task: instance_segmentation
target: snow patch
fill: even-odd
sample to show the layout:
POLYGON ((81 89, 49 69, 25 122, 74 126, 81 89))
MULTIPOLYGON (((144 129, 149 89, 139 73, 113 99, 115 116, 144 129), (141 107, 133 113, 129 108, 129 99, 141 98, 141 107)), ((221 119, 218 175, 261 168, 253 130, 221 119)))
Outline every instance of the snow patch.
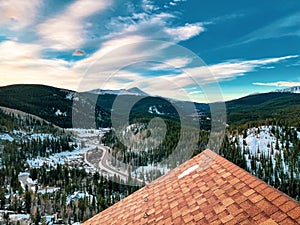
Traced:
POLYGON ((149 113, 154 114, 162 115, 164 113, 159 112, 157 108, 155 107, 157 106, 150 106, 148 110, 149 113))
POLYGON ((65 112, 63 112, 59 109, 57 109, 57 111, 55 113, 56 116, 67 116, 67 113, 65 112))
POLYGON ((54 187, 47 187, 43 189, 39 189, 37 192, 41 194, 52 193, 53 193, 60 190, 60 188, 54 187))
POLYGON ((15 139, 13 138, 8 134, 0 134, 0 140, 6 140, 10 142, 11 142, 15 139))
POLYGON ((86 197, 87 197, 91 200, 93 196, 89 194, 87 193, 89 192, 81 192, 77 191, 75 192, 71 195, 67 197, 66 203, 67 205, 70 204, 70 201, 78 199, 82 199, 86 197))
POLYGON ((194 171, 199 168, 199 165, 197 164, 193 166, 181 173, 178 177, 178 179, 180 179, 188 175, 194 171))
POLYGON ((39 139, 43 141, 45 139, 50 139, 50 140, 54 138, 55 137, 51 134, 43 133, 34 133, 36 134, 32 134, 31 137, 30 135, 31 139, 37 140, 39 139))
POLYGON ((73 94, 74 93, 70 92, 66 95, 66 99, 68 100, 72 100, 73 96, 73 94))

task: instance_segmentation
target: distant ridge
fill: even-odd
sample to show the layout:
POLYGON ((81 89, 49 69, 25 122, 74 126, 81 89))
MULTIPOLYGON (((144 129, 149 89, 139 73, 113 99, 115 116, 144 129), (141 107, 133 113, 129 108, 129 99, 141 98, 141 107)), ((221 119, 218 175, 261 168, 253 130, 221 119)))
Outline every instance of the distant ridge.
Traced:
MULTIPOLYGON (((8 108, 15 109, 38 116, 58 126, 65 128, 72 127, 72 111, 78 107, 82 107, 86 109, 92 109, 95 103, 92 99, 95 97, 93 93, 83 93, 79 99, 74 91, 42 85, 9 85, 11 86, 0 87, 0 105, 8 108)), ((287 121, 291 126, 300 127, 300 95, 295 93, 274 91, 273 92, 249 95, 241 98, 225 102, 227 110, 227 120, 229 125, 239 125, 254 121, 264 121, 269 118, 287 121)), ((126 90, 119 90, 115 94, 113 90, 94 90, 95 93, 102 93, 101 97, 97 99, 96 107, 98 116, 97 119, 97 126, 104 127, 108 127, 111 125, 110 120, 112 106, 118 93, 122 93, 120 99, 124 98, 128 101, 128 97, 138 101, 131 111, 132 118, 139 118, 139 116, 144 118, 153 117, 153 114, 162 113, 163 116, 169 119, 177 121, 178 115, 178 111, 171 105, 175 102, 178 107, 184 110, 189 102, 152 96, 151 93, 141 100, 141 95, 146 93, 137 88, 133 88, 126 90)), ((211 121, 206 119, 210 117, 210 108, 209 104, 193 102, 200 116, 202 128, 209 128, 211 121)), ((82 112, 82 118, 86 118, 86 112, 82 112)), ((82 126, 86 127, 83 119, 82 126)), ((296 91, 296 88, 290 90, 296 91)), ((193 119, 193 114, 190 118, 193 119)))
POLYGON ((278 89, 273 92, 286 93, 293 93, 300 94, 300 86, 293 86, 295 87, 291 87, 283 89, 278 89))
POLYGON ((132 88, 126 89, 112 90, 96 89, 89 91, 91 93, 101 95, 105 94, 118 95, 128 95, 145 96, 150 96, 145 92, 136 87, 134 87, 132 88))

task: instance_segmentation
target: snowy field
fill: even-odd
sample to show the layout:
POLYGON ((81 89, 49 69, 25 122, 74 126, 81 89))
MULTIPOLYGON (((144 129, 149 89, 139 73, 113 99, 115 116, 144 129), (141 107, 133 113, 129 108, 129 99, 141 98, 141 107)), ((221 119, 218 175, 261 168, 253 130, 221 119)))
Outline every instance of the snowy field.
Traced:
MULTIPOLYGON (((255 156, 259 157, 263 153, 266 157, 270 157, 272 161, 273 169, 275 169, 276 159, 275 157, 278 153, 282 159, 281 163, 285 174, 288 170, 288 165, 284 157, 284 153, 283 149, 286 144, 284 140, 284 146, 282 145, 280 140, 278 140, 279 151, 275 149, 276 143, 276 139, 275 135, 271 131, 273 126, 261 126, 257 128, 251 128, 247 130, 247 134, 246 138, 243 138, 243 135, 239 135, 238 143, 241 148, 249 152, 249 154, 245 154, 247 166, 249 168, 251 168, 250 164, 251 162, 250 156, 255 156)), ((300 137, 300 132, 297 132, 298 140, 300 137)), ((289 148, 293 147, 292 143, 289 143, 289 148)), ((282 133, 282 128, 279 128, 279 132, 282 133)), ((257 161, 257 167, 261 164, 257 161)))

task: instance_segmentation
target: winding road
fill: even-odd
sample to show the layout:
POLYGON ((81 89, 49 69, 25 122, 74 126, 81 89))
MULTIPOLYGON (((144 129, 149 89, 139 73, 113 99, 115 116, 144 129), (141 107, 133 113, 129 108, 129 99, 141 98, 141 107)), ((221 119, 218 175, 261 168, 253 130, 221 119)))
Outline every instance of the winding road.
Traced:
MULTIPOLYGON (((116 175, 117 176, 126 183, 128 181, 129 177, 128 173, 114 167, 108 163, 111 159, 112 157, 110 153, 109 152, 109 147, 103 145, 95 142, 98 142, 93 138, 88 138, 88 142, 87 144, 95 146, 96 147, 91 150, 86 152, 84 158, 86 163, 92 167, 96 170, 104 171, 110 175, 112 176, 116 175), (102 151, 102 157, 99 159, 98 166, 96 166, 90 162, 88 160, 87 154, 89 154, 89 152, 97 149, 102 151)), ((136 185, 140 185, 144 182, 142 180, 135 178, 133 178, 132 180, 136 185)))

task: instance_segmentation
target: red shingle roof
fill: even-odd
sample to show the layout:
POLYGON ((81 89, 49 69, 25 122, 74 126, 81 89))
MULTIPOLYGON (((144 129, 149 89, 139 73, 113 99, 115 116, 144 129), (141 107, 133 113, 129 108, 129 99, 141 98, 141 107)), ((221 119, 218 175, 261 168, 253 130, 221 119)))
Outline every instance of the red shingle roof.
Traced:
POLYGON ((300 204, 296 201, 257 178, 225 159, 210 150, 206 150, 192 159, 188 161, 129 196, 85 222, 84 225, 106 224, 110 225, 117 224, 181 224, 250 224, 271 225, 280 224, 284 225, 291 224, 300 224, 300 204))

